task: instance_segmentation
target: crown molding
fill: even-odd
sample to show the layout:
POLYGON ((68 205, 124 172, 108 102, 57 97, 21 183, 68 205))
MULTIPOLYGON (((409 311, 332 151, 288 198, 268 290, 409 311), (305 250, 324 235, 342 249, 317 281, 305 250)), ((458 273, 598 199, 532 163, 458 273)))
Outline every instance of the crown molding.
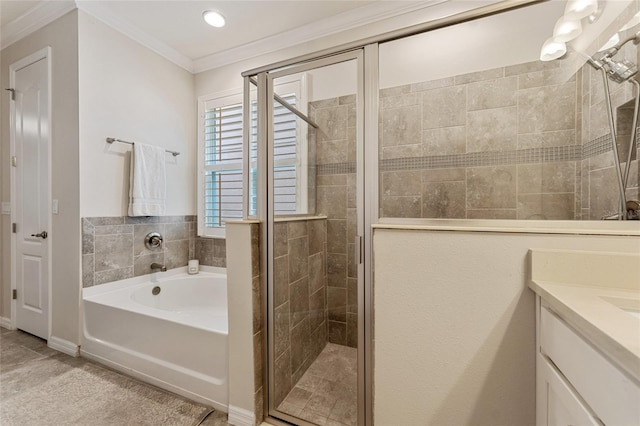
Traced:
POLYGON ((76 8, 75 2, 66 0, 64 1, 47 1, 39 4, 3 27, 0 32, 0 51, 38 30, 76 8))
POLYGON ((381 1, 314 22, 310 24, 250 43, 193 60, 163 42, 124 20, 99 2, 91 1, 45 1, 2 28, 0 49, 3 49, 39 29, 72 10, 77 8, 90 15, 177 65, 192 73, 198 73, 264 54, 273 52, 352 29, 438 5, 449 0, 417 0, 401 6, 395 1, 381 1))
POLYGON ((317 39, 409 13, 435 6, 450 0, 421 0, 399 7, 396 1, 375 2, 366 6, 350 10, 334 16, 326 18, 304 26, 234 48, 193 60, 194 73, 198 73, 264 54, 273 52, 317 39))
POLYGON ((99 2, 89 1, 78 1, 77 4, 78 9, 92 16, 156 53, 188 71, 194 74, 193 62, 190 58, 182 54, 165 43, 150 35, 124 20, 104 6, 99 2))

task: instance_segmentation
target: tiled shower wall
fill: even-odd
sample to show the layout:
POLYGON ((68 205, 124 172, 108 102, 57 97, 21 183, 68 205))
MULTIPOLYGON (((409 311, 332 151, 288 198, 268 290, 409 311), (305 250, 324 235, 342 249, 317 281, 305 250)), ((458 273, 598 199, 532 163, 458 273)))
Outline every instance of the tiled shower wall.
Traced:
POLYGON ((581 159, 581 70, 566 81, 560 71, 561 61, 528 63, 381 90, 381 161, 381 217, 507 219, 575 219, 576 165, 581 159))
POLYGON ((265 296, 263 292, 264 287, 262 283, 260 272, 260 223, 250 223, 251 229, 251 268, 252 282, 253 346, 254 372, 254 412, 255 416, 254 423, 255 426, 262 424, 264 417, 264 390, 263 371, 265 360, 264 356, 265 352, 264 348, 265 336, 263 302, 265 296))
POLYGON ((327 287, 326 265, 327 251, 327 222, 324 218, 303 220, 297 219, 275 222, 274 227, 274 281, 275 333, 274 337, 276 405, 281 403, 325 346, 327 341, 327 307, 326 303, 327 287))
POLYGON ((168 269, 186 266, 189 259, 198 259, 202 265, 226 267, 225 239, 200 238, 196 236, 196 216, 132 217, 124 217, 91 217, 82 219, 83 288, 151 273, 150 266, 154 262, 166 265, 168 269), (148 250, 144 244, 144 237, 151 232, 159 232, 164 238, 162 249, 148 250))
MULTIPOLYGON (((562 61, 528 63, 381 90, 380 173, 381 217, 497 219, 598 219, 615 207, 618 193, 600 76, 588 64, 570 77, 562 61)), ((631 84, 611 84, 615 108, 631 100, 631 84)), ((632 166, 630 195, 637 199, 638 175, 636 162, 632 166)), ((629 137, 630 119, 620 121, 620 136, 629 137)), ((621 150, 626 154, 629 142, 621 150)))
POLYGON ((357 265, 355 259, 355 238, 357 233, 356 210, 356 96, 352 95, 310 103, 309 115, 320 126, 316 134, 316 213, 327 216, 327 295, 328 317, 328 342, 357 347, 357 265))

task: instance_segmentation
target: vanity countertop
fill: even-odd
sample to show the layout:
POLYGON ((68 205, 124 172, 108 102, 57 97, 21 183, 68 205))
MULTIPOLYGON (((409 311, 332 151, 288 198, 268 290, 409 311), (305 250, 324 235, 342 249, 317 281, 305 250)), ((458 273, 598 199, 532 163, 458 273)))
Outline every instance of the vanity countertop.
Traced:
POLYGON ((549 307, 623 370, 640 383, 640 254, 541 250, 531 249, 530 254, 530 274, 529 287, 541 296, 544 305, 549 307))

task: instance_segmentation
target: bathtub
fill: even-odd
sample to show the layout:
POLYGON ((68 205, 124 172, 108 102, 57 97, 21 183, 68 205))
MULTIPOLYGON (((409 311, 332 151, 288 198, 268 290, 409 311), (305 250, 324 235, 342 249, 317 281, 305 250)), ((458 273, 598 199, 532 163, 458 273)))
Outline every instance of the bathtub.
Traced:
POLYGON ((81 347, 81 355, 167 390, 226 412, 228 405, 227 363, 227 345, 228 329, 226 272, 223 268, 203 267, 198 275, 188 275, 185 267, 83 289, 83 339, 81 347), (160 291, 157 295, 153 294, 154 287, 159 287, 160 291))

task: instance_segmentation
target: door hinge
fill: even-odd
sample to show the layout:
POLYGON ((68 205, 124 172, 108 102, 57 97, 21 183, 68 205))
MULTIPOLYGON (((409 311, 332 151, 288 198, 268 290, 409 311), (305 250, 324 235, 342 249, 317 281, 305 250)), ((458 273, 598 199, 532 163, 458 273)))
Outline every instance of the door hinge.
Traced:
POLYGON ((12 156, 11 159, 11 164, 13 167, 17 167, 17 158, 16 156, 12 156))
POLYGON ((15 89, 11 88, 7 88, 4 90, 11 92, 11 100, 15 100, 15 89))
POLYGON ((12 233, 17 233, 17 223, 12 223, 12 233))
POLYGON ((13 289, 12 292, 12 299, 15 300, 17 299, 17 289, 13 289))

